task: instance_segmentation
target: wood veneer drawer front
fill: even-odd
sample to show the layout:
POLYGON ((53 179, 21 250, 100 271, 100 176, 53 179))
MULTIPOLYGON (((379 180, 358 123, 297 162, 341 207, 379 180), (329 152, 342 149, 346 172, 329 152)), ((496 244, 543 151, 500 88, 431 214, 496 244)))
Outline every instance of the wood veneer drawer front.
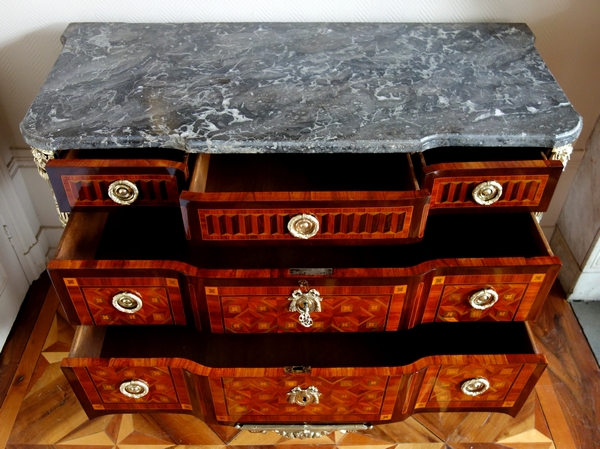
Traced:
MULTIPOLYGON (((286 330, 299 330, 301 326, 288 325, 290 298, 303 280, 308 282, 308 289, 320 291, 322 311, 308 314, 318 324, 310 332, 320 329, 337 332, 346 329, 356 331, 409 329, 423 322, 436 321, 437 312, 457 303, 463 309, 468 289, 496 285, 505 296, 490 310, 481 314, 462 311, 458 320, 510 319, 515 321, 533 319, 539 310, 560 266, 560 261, 552 253, 531 214, 499 214, 480 227, 474 217, 485 216, 461 214, 431 217, 428 223, 428 233, 420 242, 409 245, 340 245, 322 246, 300 245, 191 245, 183 235, 180 212, 176 209, 168 209, 157 215, 152 208, 123 208, 109 213, 72 213, 55 258, 48 265, 54 284, 73 323, 97 324, 108 320, 93 319, 94 297, 86 298, 77 284, 70 293, 63 279, 108 278, 103 285, 120 287, 121 278, 151 278, 178 279, 180 294, 190 315, 194 314, 197 327, 218 332, 270 332, 286 330), (510 297, 504 288, 515 289, 515 299, 510 297), (123 232, 123 223, 136 232, 123 232), (528 284, 520 295, 521 284, 528 284), (506 229, 519 230, 510 234, 506 229)), ((175 309, 178 298, 169 305, 174 323, 178 324, 175 309)), ((144 283, 123 284, 130 287, 144 287, 144 283)), ((169 286, 165 284, 170 301, 172 296, 169 286)))
POLYGON ((422 237, 427 213, 428 192, 420 190, 409 157, 405 154, 384 154, 380 155, 362 154, 270 154, 240 155, 202 155, 198 159, 190 189, 182 193, 181 201, 188 238, 214 242, 304 240, 338 242, 356 240, 418 239, 422 237))
POLYGON ((548 207, 563 168, 562 162, 555 160, 549 160, 541 149, 529 148, 502 149, 502 152, 491 149, 471 148, 462 148, 451 152, 446 149, 435 149, 413 155, 413 160, 420 168, 422 175, 422 186, 431 192, 430 208, 432 212, 447 210, 504 210, 511 208, 532 211, 545 211, 548 207))
POLYGON ((81 367, 72 367, 73 372, 94 410, 109 410, 113 411, 126 410, 149 410, 166 411, 191 410, 192 406, 185 382, 182 369, 165 366, 108 366, 99 359, 96 365, 81 367))
POLYGON ((272 286, 268 287, 241 286, 237 287, 205 287, 206 300, 212 332, 245 333, 318 332, 374 332, 397 329, 399 314, 407 292, 407 285, 389 286, 318 286, 302 289, 290 283, 289 287, 272 286), (308 316, 302 320, 303 313, 308 307, 308 316))
POLYGON ((505 361, 499 362, 491 357, 487 357, 487 362, 483 361, 485 357, 462 364, 452 364, 433 367, 429 367, 418 394, 415 410, 426 409, 426 411, 459 409, 463 410, 474 409, 483 410, 487 408, 493 409, 513 407, 518 401, 522 401, 528 396, 537 380, 547 365, 544 356, 522 356, 523 363, 512 363, 505 361))
POLYGON ((481 269, 473 268, 464 270, 459 274, 459 270, 447 269, 448 275, 435 275, 431 278, 422 322, 496 321, 529 320, 535 318, 557 276, 560 266, 557 260, 542 261, 536 266, 532 264, 528 266, 517 264, 492 270, 488 269, 488 273, 481 273, 481 269), (449 274, 453 271, 458 274, 449 274))
POLYGON ((67 310, 74 310, 78 319, 79 324, 90 325, 149 325, 186 324, 183 301, 178 278, 162 277, 116 277, 95 275, 89 276, 63 277, 60 270, 50 270, 51 277, 61 300, 67 310))
POLYGON ((253 416, 303 416, 326 415, 330 416, 341 415, 382 415, 385 397, 390 394, 394 403, 398 385, 393 386, 387 392, 388 380, 387 376, 371 376, 319 377, 291 376, 287 377, 255 378, 250 377, 211 379, 210 384, 217 412, 226 411, 225 415, 216 417, 228 420, 237 417, 249 418, 253 416))
POLYGON ((46 167, 47 172, 58 203, 59 209, 64 212, 70 211, 75 207, 87 207, 102 208, 126 205, 141 206, 177 206, 179 202, 179 192, 185 185, 188 175, 187 154, 173 150, 133 159, 136 150, 125 150, 120 152, 108 153, 80 150, 82 151, 64 152, 64 158, 50 160, 46 167))
POLYGON ((63 360, 62 367, 86 410, 126 411, 131 410, 155 410, 166 406, 207 419, 231 424, 237 422, 356 422, 361 420, 379 422, 403 420, 414 412, 433 410, 485 410, 516 414, 548 363, 546 359, 537 353, 525 323, 431 323, 402 332, 376 333, 249 335, 200 333, 189 327, 167 325, 158 332, 152 327, 118 327, 79 326, 69 358, 63 360), (135 381, 129 393, 147 390, 146 394, 138 398, 120 394, 123 383, 135 381), (431 356, 432 352, 446 355, 431 356))

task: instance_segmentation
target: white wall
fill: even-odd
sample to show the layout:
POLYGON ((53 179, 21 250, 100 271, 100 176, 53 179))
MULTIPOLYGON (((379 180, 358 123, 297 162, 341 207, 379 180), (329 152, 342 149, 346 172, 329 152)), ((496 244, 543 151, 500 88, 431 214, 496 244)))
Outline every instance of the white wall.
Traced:
MULTIPOLYGON (((59 37, 68 23, 88 21, 163 22, 241 21, 336 21, 429 22, 526 22, 537 37, 537 47, 574 106, 584 118, 583 134, 576 144, 576 149, 582 149, 600 112, 600 2, 595 0, 305 0, 301 2, 288 0, 71 0, 0 0, 0 150, 1 160, 9 170, 11 188, 21 196, 30 193, 31 200, 23 200, 18 216, 29 218, 29 226, 37 239, 32 248, 17 248, 16 253, 42 254, 57 244, 61 228, 55 215, 51 197, 30 162, 26 145, 19 133, 18 125, 43 82, 61 48, 59 37)), ((550 210, 545 216, 542 224, 548 236, 552 232, 581 156, 580 152, 564 175, 550 210)))

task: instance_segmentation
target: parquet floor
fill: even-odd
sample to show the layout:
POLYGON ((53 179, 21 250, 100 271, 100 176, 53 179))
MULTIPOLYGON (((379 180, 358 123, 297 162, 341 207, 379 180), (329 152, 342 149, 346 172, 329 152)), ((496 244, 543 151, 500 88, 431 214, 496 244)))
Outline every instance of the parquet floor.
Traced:
POLYGON ((67 355, 75 330, 57 310, 57 300, 52 291, 48 296, 15 376, 15 380, 0 412, 0 448, 5 442, 8 449, 87 448, 97 449, 120 448, 187 448, 210 449, 241 448, 251 449, 287 447, 298 445, 323 448, 438 449, 592 449, 600 446, 600 371, 567 303, 561 297, 560 291, 553 291, 540 318, 533 327, 539 347, 549 358, 550 366, 516 418, 494 413, 436 413, 418 414, 402 422, 377 426, 365 432, 344 434, 338 432, 315 440, 288 440, 273 433, 257 434, 232 429, 226 434, 227 444, 196 417, 171 414, 111 415, 89 420, 78 403, 60 369, 60 360, 67 355))

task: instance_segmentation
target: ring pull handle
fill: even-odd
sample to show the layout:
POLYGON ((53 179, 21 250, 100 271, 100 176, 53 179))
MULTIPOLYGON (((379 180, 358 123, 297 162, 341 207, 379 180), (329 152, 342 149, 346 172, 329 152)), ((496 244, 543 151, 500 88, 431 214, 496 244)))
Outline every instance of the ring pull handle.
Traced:
POLYGON ((133 380, 125 381, 120 384, 119 390, 122 394, 128 397, 137 399, 146 396, 149 392, 149 387, 148 383, 140 379, 135 379, 133 380))
POLYGON ((306 406, 312 404, 319 404, 319 397, 323 394, 318 391, 317 387, 311 386, 304 390, 297 386, 287 393, 288 398, 288 402, 294 404, 301 406, 306 406))
POLYGON ((489 389, 490 385, 489 381, 483 377, 479 377, 466 380, 461 385, 461 391, 465 394, 471 396, 478 396, 484 393, 489 389))
POLYGON ((136 201, 139 195, 139 192, 135 184, 129 181, 125 180, 118 180, 111 183, 108 188, 108 194, 111 199, 116 203, 122 205, 130 205, 136 201))
POLYGON ((288 223, 287 227, 290 232, 294 237, 302 239, 308 239, 316 235, 319 230, 319 222, 317 218, 313 215, 309 214, 299 214, 292 217, 288 223))
POLYGON ((128 292, 121 292, 113 295, 112 301, 113 307, 119 311, 126 313, 131 314, 135 313, 141 309, 143 305, 142 298, 132 293, 128 292))
POLYGON ((490 287, 478 291, 473 294, 469 297, 469 302, 472 307, 479 310, 485 310, 492 307, 498 300, 499 297, 497 293, 494 289, 490 287))
POLYGON ((483 182, 477 185, 472 192, 472 196, 475 202, 481 205, 486 206, 490 205, 498 201, 502 195, 503 190, 501 185, 497 181, 489 181, 483 182))
POLYGON ((299 312, 299 321, 301 325, 307 328, 313 326, 313 320, 310 316, 310 313, 317 312, 321 312, 321 304, 322 298, 316 289, 308 289, 308 283, 305 281, 300 281, 300 288, 293 291, 290 297, 288 297, 288 301, 290 301, 289 310, 291 312, 299 312))

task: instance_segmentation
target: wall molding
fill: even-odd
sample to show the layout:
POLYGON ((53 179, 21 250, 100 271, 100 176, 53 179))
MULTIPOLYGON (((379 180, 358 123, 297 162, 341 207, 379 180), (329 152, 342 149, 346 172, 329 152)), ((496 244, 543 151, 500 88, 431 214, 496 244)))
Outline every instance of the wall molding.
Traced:
POLYGON ((31 150, 28 148, 11 148, 11 158, 7 165, 8 171, 11 179, 15 179, 17 175, 19 170, 25 168, 37 168, 32 156, 31 150))
MULTIPOLYGON (((8 165, 0 164, 0 190, 2 194, 0 198, 0 209, 5 221, 5 231, 14 249, 22 268, 29 283, 33 282, 44 271, 46 263, 46 254, 48 250, 48 244, 45 234, 40 232, 41 227, 27 190, 23 188, 24 183, 19 173, 19 160, 11 160, 8 165)), ((28 164, 23 159, 22 164, 28 164)))

